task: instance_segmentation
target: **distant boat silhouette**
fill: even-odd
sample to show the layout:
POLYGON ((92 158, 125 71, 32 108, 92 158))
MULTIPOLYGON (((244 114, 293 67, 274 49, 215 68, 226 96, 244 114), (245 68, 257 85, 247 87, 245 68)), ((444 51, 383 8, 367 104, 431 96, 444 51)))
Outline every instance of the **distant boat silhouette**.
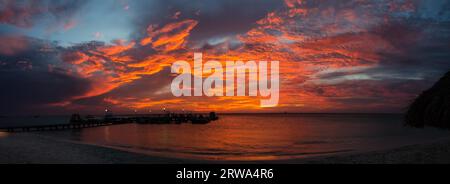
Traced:
POLYGON ((413 102, 409 107, 405 116, 405 124, 415 127, 419 127, 430 126, 448 129, 450 129, 450 70, 436 83, 429 89, 422 92, 413 102))

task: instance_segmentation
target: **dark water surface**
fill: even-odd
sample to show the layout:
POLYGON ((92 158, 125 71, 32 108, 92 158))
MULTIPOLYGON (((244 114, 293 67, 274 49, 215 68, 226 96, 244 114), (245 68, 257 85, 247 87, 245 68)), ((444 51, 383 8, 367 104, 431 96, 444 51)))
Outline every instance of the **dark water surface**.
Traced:
POLYGON ((434 128, 418 129, 403 127, 401 115, 381 114, 251 114, 244 115, 221 115, 219 120, 205 125, 177 124, 154 125, 128 124, 91 128, 75 131, 49 132, 43 133, 67 139, 119 149, 152 155, 172 157, 214 160, 270 160, 300 158, 313 156, 352 152, 378 150, 392 148, 405 145, 427 142, 448 137, 448 131, 433 129, 434 128))

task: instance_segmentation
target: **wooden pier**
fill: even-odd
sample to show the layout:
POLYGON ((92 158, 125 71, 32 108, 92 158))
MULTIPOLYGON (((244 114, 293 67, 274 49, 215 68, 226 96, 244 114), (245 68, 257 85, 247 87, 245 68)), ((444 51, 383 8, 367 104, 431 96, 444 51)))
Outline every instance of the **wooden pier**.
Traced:
POLYGON ((123 123, 112 123, 102 122, 98 122, 96 123, 84 123, 68 124, 64 124, 44 125, 33 126, 13 127, 8 127, 0 128, 0 132, 23 132, 42 131, 55 131, 59 130, 78 129, 87 128, 103 126, 107 126, 117 124, 125 124, 123 123))
POLYGON ((135 123, 142 124, 179 124, 183 123, 202 124, 206 124, 210 122, 219 119, 214 112, 207 114, 178 114, 172 113, 162 114, 140 115, 116 116, 106 116, 102 119, 82 119, 80 115, 76 114, 72 115, 70 123, 61 124, 41 125, 30 126, 12 127, 4 127, 0 128, 0 132, 21 132, 44 131, 53 131, 74 129, 93 128, 91 127, 107 126, 121 124, 135 123))

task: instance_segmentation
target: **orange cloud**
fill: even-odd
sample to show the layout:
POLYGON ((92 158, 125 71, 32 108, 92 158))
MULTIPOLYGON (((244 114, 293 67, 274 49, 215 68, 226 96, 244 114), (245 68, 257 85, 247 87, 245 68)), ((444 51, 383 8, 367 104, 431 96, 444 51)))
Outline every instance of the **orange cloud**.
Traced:
POLYGON ((198 22, 194 20, 188 19, 183 21, 174 23, 170 23, 159 29, 156 29, 153 25, 149 27, 148 32, 148 36, 140 41, 141 45, 145 46, 151 44, 154 49, 158 51, 162 51, 167 52, 172 51, 177 49, 181 49, 186 40, 185 40, 189 35, 191 30, 196 26, 198 22))
MULTIPOLYGON (((348 68, 362 68, 361 71, 372 68, 377 67, 382 57, 380 53, 394 53, 398 51, 390 42, 379 35, 369 31, 365 27, 372 24, 366 16, 372 16, 367 14, 362 15, 364 22, 353 10, 347 9, 338 10, 330 8, 324 10, 308 9, 303 0, 285 0, 286 8, 273 12, 268 13, 267 16, 256 22, 255 26, 247 32, 231 38, 223 44, 213 46, 204 53, 204 61, 215 60, 222 62, 229 61, 268 61, 275 60, 280 61, 280 74, 281 86, 279 107, 269 110, 284 111, 297 111, 310 112, 340 110, 352 108, 358 109, 357 105, 349 106, 342 102, 353 96, 364 98, 372 96, 400 96, 406 94, 397 94, 380 90, 373 90, 375 86, 365 85, 354 91, 352 87, 353 81, 362 79, 344 78, 340 80, 333 80, 322 78, 321 74, 333 71, 344 71, 348 68), (238 46, 231 50, 229 40, 238 42, 238 46), (335 24, 336 19, 344 21, 345 27, 335 24), (314 19, 309 16, 320 17, 314 19)), ((140 79, 146 75, 155 75, 178 60, 184 60, 192 63, 193 48, 188 37, 199 21, 189 19, 167 24, 161 27, 154 25, 147 26, 147 35, 143 39, 126 42, 122 40, 81 53, 70 53, 65 60, 69 60, 80 74, 94 83, 90 92, 78 98, 98 96, 124 85, 140 79), (132 53, 141 52, 148 52, 149 48, 156 52, 143 56, 137 57, 132 53)), ((122 108, 139 109, 167 107, 173 109, 194 109, 206 111, 212 110, 219 111, 263 111, 268 110, 260 107, 260 99, 252 97, 189 97, 177 98, 170 96, 161 96, 149 94, 149 96, 132 98, 118 97, 113 98, 109 97, 102 99, 105 103, 122 108)), ((373 22, 378 22, 379 18, 375 17, 373 22)))
POLYGON ((131 42, 127 44, 126 44, 124 40, 115 40, 114 43, 114 45, 110 45, 99 48, 98 51, 103 53, 103 54, 107 56, 111 56, 119 54, 134 47, 135 43, 136 42, 131 42))
POLYGON ((77 51, 73 51, 71 52, 66 52, 62 54, 62 60, 66 62, 68 62, 75 65, 79 65, 85 62, 89 59, 89 56, 81 52, 77 51))

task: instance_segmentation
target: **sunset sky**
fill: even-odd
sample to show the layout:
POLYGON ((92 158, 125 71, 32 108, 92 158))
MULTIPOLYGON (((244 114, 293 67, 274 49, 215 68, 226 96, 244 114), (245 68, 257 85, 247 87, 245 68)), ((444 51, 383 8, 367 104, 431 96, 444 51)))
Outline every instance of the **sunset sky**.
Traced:
POLYGON ((236 112, 402 112, 415 96, 429 87, 450 68, 450 1, 446 0, 356 0, 352 1, 310 0, 107 0, 75 1, 53 0, 0 0, 0 115, 25 114, 69 114, 74 112, 100 114, 107 108, 117 113, 158 111, 165 107, 170 110, 236 112), (280 61, 280 99, 277 107, 267 108, 260 107, 260 98, 250 97, 174 97, 170 90, 171 81, 175 76, 169 72, 171 64, 178 60, 193 61, 193 52, 202 52, 205 61, 212 59, 224 62, 229 60, 280 61))

